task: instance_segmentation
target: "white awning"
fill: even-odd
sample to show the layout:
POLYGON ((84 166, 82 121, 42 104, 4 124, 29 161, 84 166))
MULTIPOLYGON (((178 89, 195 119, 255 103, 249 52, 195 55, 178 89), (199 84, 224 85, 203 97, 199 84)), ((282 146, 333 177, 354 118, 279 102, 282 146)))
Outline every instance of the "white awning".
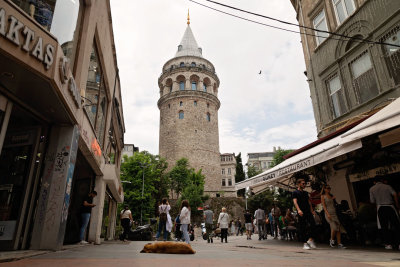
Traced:
POLYGON ((252 187, 264 185, 281 184, 287 184, 290 175, 294 173, 355 150, 362 147, 361 139, 367 136, 400 126, 400 98, 399 98, 363 122, 343 134, 311 148, 288 159, 276 166, 256 176, 236 184, 235 187, 238 190, 248 187, 252 187))
POLYGON ((265 184, 270 184, 278 180, 283 179, 294 173, 326 161, 328 160, 347 153, 362 147, 361 141, 358 140, 341 145, 339 143, 341 139, 340 136, 338 136, 294 156, 288 159, 276 166, 258 175, 240 182, 235 185, 235 189, 238 190, 249 187, 259 186, 265 184))
POLYGON ((345 133, 341 135, 341 139, 340 144, 344 144, 352 141, 361 139, 362 138, 400 125, 400 97, 385 107, 381 110, 355 127, 345 133))

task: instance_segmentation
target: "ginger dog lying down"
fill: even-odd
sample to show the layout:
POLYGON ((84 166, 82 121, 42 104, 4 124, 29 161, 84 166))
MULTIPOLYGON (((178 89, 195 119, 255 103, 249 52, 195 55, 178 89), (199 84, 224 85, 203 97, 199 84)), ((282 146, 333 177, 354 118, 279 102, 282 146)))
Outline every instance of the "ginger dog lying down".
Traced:
POLYGON ((186 243, 176 242, 158 242, 154 243, 147 243, 141 251, 141 253, 156 253, 175 254, 195 254, 196 252, 192 249, 190 245, 186 243))

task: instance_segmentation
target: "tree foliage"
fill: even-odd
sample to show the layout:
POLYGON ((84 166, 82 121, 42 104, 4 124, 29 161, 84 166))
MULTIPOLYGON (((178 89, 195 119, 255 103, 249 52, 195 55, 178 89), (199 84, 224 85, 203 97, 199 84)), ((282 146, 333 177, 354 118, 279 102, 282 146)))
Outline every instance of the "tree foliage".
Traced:
POLYGON ((236 157, 235 155, 236 163, 236 170, 235 179, 235 183, 241 182, 241 181, 245 180, 245 174, 243 168, 242 160, 241 155, 241 153, 239 153, 236 157))
POLYGON ((294 151, 295 150, 289 150, 279 149, 275 152, 271 166, 272 167, 273 167, 279 164, 285 160, 283 157, 288 154, 294 151))
POLYGON ((275 187, 271 187, 265 191, 256 195, 253 195, 248 198, 248 206, 249 210, 253 212, 260 207, 265 210, 267 215, 270 211, 274 202, 281 210, 282 214, 284 214, 287 208, 292 209, 293 205, 292 196, 291 192, 281 189, 282 188, 276 189, 275 187))
POLYGON ((181 201, 185 199, 189 201, 189 205, 191 206, 191 211, 194 215, 198 213, 197 208, 201 206, 207 197, 208 196, 204 196, 204 176, 201 169, 197 171, 189 166, 188 159, 182 158, 176 162, 176 165, 172 169, 169 174, 171 181, 171 189, 180 196, 176 205, 180 205, 181 201))
POLYGON ((189 163, 187 158, 182 158, 177 161, 175 165, 168 174, 169 178, 171 182, 170 185, 170 189, 179 197, 182 192, 186 186, 190 185, 190 177, 192 173, 194 170, 189 167, 189 163))
POLYGON ((157 155, 153 155, 145 151, 141 152, 137 152, 131 157, 124 156, 124 161, 121 165, 121 181, 124 181, 123 185, 124 191, 125 202, 131 209, 134 220, 140 220, 141 209, 142 211, 144 223, 149 218, 154 217, 155 215, 157 205, 156 200, 160 199, 163 197, 168 196, 169 179, 165 172, 167 168, 167 162, 162 158, 157 155))
POLYGON ((248 166, 248 170, 247 172, 248 178, 254 177, 255 176, 261 173, 263 171, 255 168, 257 167, 252 166, 248 166))

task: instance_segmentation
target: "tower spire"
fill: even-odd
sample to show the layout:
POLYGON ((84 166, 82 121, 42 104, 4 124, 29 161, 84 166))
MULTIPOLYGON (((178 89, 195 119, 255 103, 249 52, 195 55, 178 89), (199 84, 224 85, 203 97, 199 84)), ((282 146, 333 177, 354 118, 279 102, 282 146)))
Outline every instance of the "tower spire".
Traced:
POLYGON ((190 25, 190 19, 189 12, 189 8, 188 10, 187 23, 187 25, 190 25))

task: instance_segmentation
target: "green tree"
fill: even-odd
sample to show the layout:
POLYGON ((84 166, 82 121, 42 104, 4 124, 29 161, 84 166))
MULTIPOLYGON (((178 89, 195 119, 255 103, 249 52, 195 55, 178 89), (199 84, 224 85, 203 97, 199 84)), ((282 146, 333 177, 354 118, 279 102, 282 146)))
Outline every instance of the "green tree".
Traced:
POLYGON ((192 169, 191 171, 189 184, 183 189, 180 199, 179 204, 184 199, 188 200, 191 207, 191 211, 194 215, 198 214, 197 207, 199 207, 203 205, 204 199, 203 195, 204 193, 204 176, 201 169, 197 172, 196 172, 192 169))
POLYGON ((153 155, 145 151, 141 152, 137 152, 131 157, 124 156, 124 161, 121 165, 121 180, 125 182, 123 183, 125 202, 131 209, 134 220, 140 220, 141 210, 143 215, 143 221, 155 216, 156 207, 157 205, 156 200, 160 199, 168 195, 169 182, 168 177, 165 173, 167 166, 166 160, 161 158, 157 155, 153 155), (143 197, 142 194, 142 185, 143 187, 143 197))
POLYGON ((258 194, 250 196, 248 199, 248 208, 252 213, 260 207, 265 210, 266 214, 271 208, 274 200, 274 192, 268 189, 267 190, 258 194))
MULTIPOLYGON (((241 157, 241 153, 239 153, 236 157, 235 155, 236 165, 236 170, 235 179, 235 183, 241 182, 241 181, 245 180, 245 173, 243 169, 242 159, 241 157)), ((238 196, 244 196, 245 192, 245 189, 239 189, 237 193, 238 196)))
POLYGON ((272 167, 273 167, 279 164, 285 160, 283 157, 288 154, 294 151, 295 150, 289 150, 279 149, 275 152, 271 166, 272 167))
POLYGON ((261 173, 263 171, 261 170, 256 169, 254 166, 248 166, 248 170, 247 172, 248 178, 254 177, 255 176, 261 173))
POLYGON ((243 168, 242 160, 241 155, 241 153, 239 153, 236 157, 235 155, 236 163, 236 170, 235 179, 235 183, 241 182, 241 181, 245 180, 245 174, 243 168))
POLYGON ((185 187, 189 185, 190 183, 190 179, 191 174, 193 171, 189 166, 189 164, 188 159, 184 158, 180 158, 176 163, 176 164, 171 170, 168 174, 170 181, 170 187, 173 192, 177 194, 177 198, 181 194, 185 187))

